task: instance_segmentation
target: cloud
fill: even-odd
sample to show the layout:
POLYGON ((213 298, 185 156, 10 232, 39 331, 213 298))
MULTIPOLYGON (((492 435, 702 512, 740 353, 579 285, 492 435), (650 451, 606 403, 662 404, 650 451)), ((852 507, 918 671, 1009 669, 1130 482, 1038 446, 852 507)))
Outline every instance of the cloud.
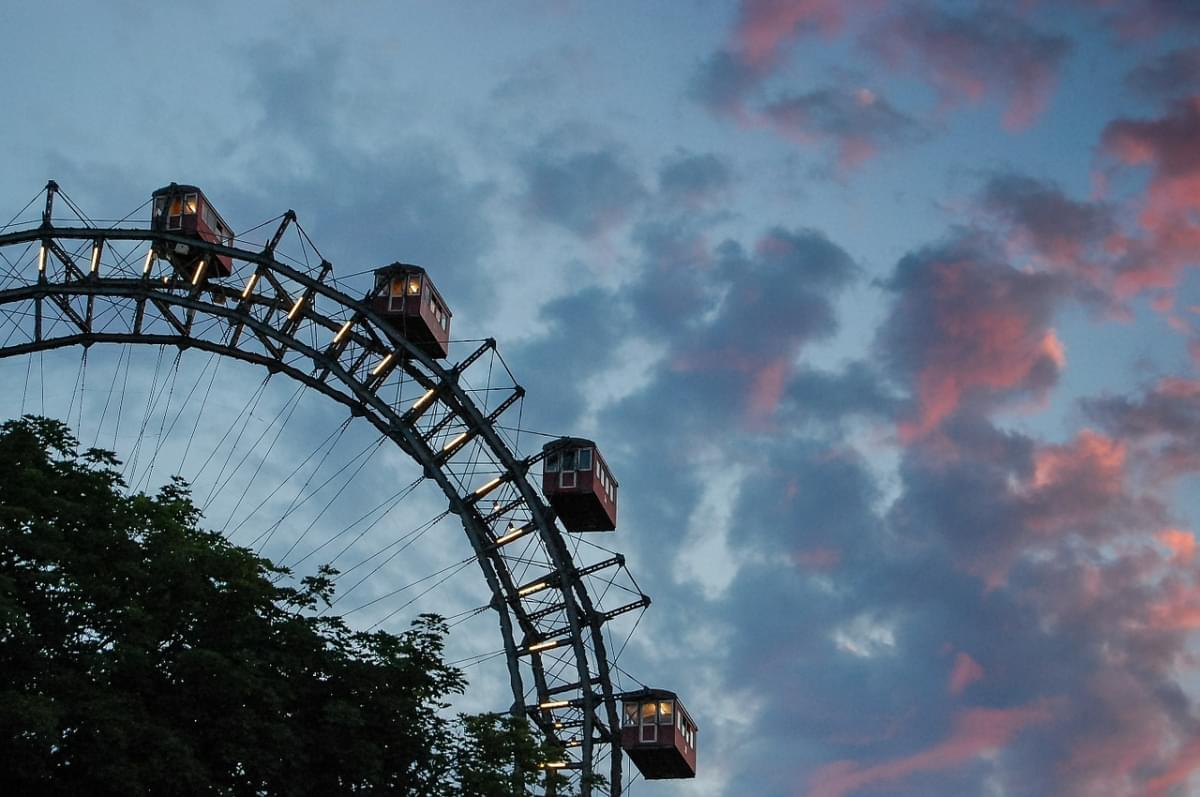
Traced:
POLYGON ((1052 269, 1098 283, 1103 281, 1111 259, 1103 249, 1104 245, 1117 231, 1113 208, 1105 204, 1071 200, 1055 183, 1013 173, 993 174, 980 193, 979 202, 982 208, 1006 226, 1009 236, 1034 253, 1042 264, 1052 269))
POLYGON ((624 290, 635 309, 639 331, 656 336, 666 335, 673 339, 697 327, 705 316, 716 310, 726 278, 714 270, 719 257, 704 232, 696 227, 693 218, 683 220, 662 218, 643 221, 634 228, 632 238, 639 250, 641 273, 639 279, 624 290))
POLYGON ((902 258, 887 285, 894 295, 891 313, 878 332, 875 345, 895 378, 912 391, 913 411, 899 426, 902 439, 912 440, 926 436, 965 405, 976 404, 988 408, 1015 397, 1041 397, 1054 385, 1066 357, 1051 323, 1056 304, 1063 294, 1064 284, 1053 276, 1016 270, 998 257, 991 245, 978 240, 962 239, 924 249, 902 258))
POLYGON ((783 51, 803 35, 815 33, 829 34, 838 31, 844 23, 847 4, 840 0, 742 0, 734 36, 738 52, 746 63, 756 65, 771 64, 779 58, 783 51))
POLYGON ((745 107, 747 100, 759 87, 769 73, 766 69, 745 62, 729 50, 719 50, 704 60, 699 66, 690 81, 689 96, 714 114, 730 116, 748 122, 748 115, 745 107))
POLYGON ((1189 564, 1195 557, 1197 543, 1194 533, 1175 528, 1168 528, 1158 532, 1154 537, 1171 551, 1173 561, 1182 564, 1189 564))
POLYGON ((915 772, 946 769, 1002 749, 1012 737, 1029 725, 1048 721, 1052 715, 1048 706, 1034 705, 1003 709, 976 708, 965 710, 956 717, 954 730, 948 738, 929 748, 912 755, 864 767, 851 761, 834 762, 820 769, 812 778, 806 797, 841 797, 868 785, 900 781, 915 772))
POLYGON ((671 204, 688 208, 698 208, 711 205, 719 200, 733 184, 732 170, 725 159, 712 153, 700 154, 679 152, 663 162, 658 175, 659 192, 671 204))
POLYGON ((883 148, 917 141, 923 137, 922 129, 911 117, 899 111, 885 99, 864 87, 852 92, 829 87, 804 94, 783 96, 762 107, 762 115, 776 129, 790 138, 803 142, 832 142, 838 153, 838 161, 842 168, 857 166, 883 148))
POLYGON ((426 266, 442 294, 451 298, 456 338, 472 327, 469 319, 486 316, 486 304, 494 294, 489 281, 492 272, 479 265, 495 238, 487 204, 497 191, 493 183, 468 179, 460 172, 458 155, 447 142, 435 141, 388 121, 385 136, 353 111, 354 94, 341 89, 354 79, 349 49, 345 46, 321 43, 312 46, 250 49, 244 61, 245 90, 242 107, 247 118, 258 120, 255 134, 239 139, 229 160, 238 164, 241 189, 223 192, 222 213, 236 225, 236 219, 260 219, 264 205, 280 212, 288 206, 296 209, 300 223, 335 267, 335 277, 402 259, 426 266), (347 120, 357 120, 353 136, 347 120))
POLYGON ((1107 396, 1081 400, 1081 407, 1088 417, 1112 435, 1139 447, 1155 480, 1172 479, 1200 471, 1200 382, 1188 379, 1168 378, 1160 381, 1139 397, 1107 396))
POLYGON ((1200 47, 1194 47, 1174 50, 1143 63, 1130 72, 1125 81, 1131 90, 1155 100, 1175 100, 1182 99, 1200 89, 1200 47))
POLYGON ((967 15, 955 15, 927 5, 916 5, 883 22, 867 36, 868 45, 891 67, 908 69, 929 80, 946 105, 978 101, 993 94, 1006 104, 1003 123, 1010 131, 1028 128, 1045 107, 1054 88, 1060 67, 1071 46, 1063 36, 1039 32, 1024 20, 1001 11, 984 8, 967 15))
POLYGON ((1128 166, 1149 166, 1153 170, 1137 220, 1144 237, 1130 240, 1120 256, 1118 286, 1129 294, 1148 288, 1169 288, 1174 286, 1184 268, 1200 263, 1200 149, 1194 143, 1200 139, 1200 95, 1174 104, 1166 115, 1151 120, 1119 119, 1108 123, 1102 137, 1102 150, 1128 166))
POLYGON ((1080 4, 1107 10, 1106 20, 1120 35, 1128 39, 1143 38, 1165 34, 1176 30, 1200 27, 1200 7, 1185 0, 1128 0, 1118 3, 1108 0, 1075 0, 1080 4))
MULTIPOLYGON (((787 50, 803 37, 818 34, 830 35, 840 30, 844 22, 848 4, 837 0, 742 0, 739 7, 738 18, 727 45, 710 56, 699 66, 691 81, 690 95, 712 112, 746 119, 745 107, 748 100, 779 67, 787 50)), ((878 2, 858 2, 856 12, 867 6, 878 6, 878 2)))
POLYGON ((960 651, 956 655, 953 669, 949 678, 948 691, 951 695, 960 696, 971 684, 984 679, 984 670, 969 654, 960 651))
POLYGON ((828 428, 834 428, 845 417, 861 416, 874 420, 891 419, 897 412, 901 402, 888 388, 886 381, 867 361, 853 361, 839 371, 829 371, 800 367, 789 381, 781 412, 796 422, 815 421, 828 428))
POLYGON ((631 216, 646 194, 639 177, 624 151, 616 147, 608 146, 580 149, 565 146, 558 135, 544 139, 538 147, 526 153, 519 163, 526 188, 522 198, 529 217, 561 227, 581 237, 593 238, 618 225, 631 216))
POLYGON ((716 267, 725 288, 714 320, 673 354, 671 368, 741 385, 744 413, 763 421, 772 414, 783 396, 799 350, 807 342, 829 336, 837 326, 828 297, 850 284, 857 270, 847 253, 816 231, 774 228, 759 239, 751 256, 735 245, 722 245, 716 267))

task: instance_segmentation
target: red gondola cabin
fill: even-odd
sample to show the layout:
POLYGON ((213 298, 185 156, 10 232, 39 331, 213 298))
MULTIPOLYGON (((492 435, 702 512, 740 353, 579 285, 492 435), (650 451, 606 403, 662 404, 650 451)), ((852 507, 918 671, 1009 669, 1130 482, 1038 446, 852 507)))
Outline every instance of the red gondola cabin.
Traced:
POLYGON ((564 437, 544 445, 543 478, 543 493, 569 532, 613 531, 616 527, 618 484, 593 442, 584 438, 564 437))
POLYGON ((375 288, 372 295, 372 308, 393 323, 408 340, 431 357, 442 358, 447 356, 451 314, 423 267, 408 264, 394 263, 375 270, 375 288))
POLYGON ((623 718, 621 734, 621 747, 647 780, 658 779, 695 778, 697 757, 696 746, 697 726, 673 692, 659 689, 645 689, 623 696, 623 718))
MULTIPOLYGON (((158 232, 166 232, 199 239, 211 243, 230 247, 234 245, 233 233, 198 187, 173 183, 152 193, 151 230, 158 232)), ((233 272, 232 258, 222 255, 212 255, 203 257, 185 243, 167 244, 166 251, 158 252, 190 278, 229 277, 233 272)))

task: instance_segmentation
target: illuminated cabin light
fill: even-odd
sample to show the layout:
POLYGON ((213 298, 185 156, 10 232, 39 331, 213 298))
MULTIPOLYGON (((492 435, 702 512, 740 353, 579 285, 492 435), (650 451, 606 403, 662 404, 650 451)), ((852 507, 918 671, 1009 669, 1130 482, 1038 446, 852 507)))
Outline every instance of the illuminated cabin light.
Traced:
POLYGON ((334 345, 341 342, 341 341, 349 331, 353 324, 353 319, 346 322, 335 336, 333 340, 334 345))
POLYGON ((294 320, 303 305, 306 297, 302 295, 297 299, 287 317, 289 321, 294 320))
POLYGON ((207 267, 207 258, 202 258, 199 262, 191 282, 193 286, 197 286, 203 277, 207 267))
POLYGON ((436 393, 435 389, 431 388, 424 393, 410 408, 414 411, 419 411, 432 400, 436 393))
POLYGON ((510 526, 510 530, 504 535, 496 540, 495 545, 500 546, 506 544, 528 533, 533 528, 527 525, 522 527, 516 528, 510 526))
POLYGON ((561 639, 554 639, 550 640, 545 640, 529 646, 528 651, 532 653, 552 649, 557 647, 565 643, 565 640, 561 639))
POLYGON ((473 494, 477 497, 481 497, 484 496, 500 485, 503 480, 503 477, 496 477, 490 481, 475 490, 473 494))
POLYGON ((468 438, 470 432, 464 432, 446 444, 443 448, 443 452, 451 451, 468 438))
POLYGON ((388 354, 384 359, 380 361, 378 365, 371 371, 370 375, 373 377, 378 375, 388 366, 395 356, 394 352, 388 354))
POLYGON ((143 277, 148 276, 155 261, 155 254, 153 249, 150 249, 147 253, 145 260, 143 271, 143 277))
POLYGON ((547 710, 566 707, 570 705, 570 701, 566 700, 552 700, 550 701, 545 701, 538 704, 539 709, 547 710))
POLYGON ((254 272, 248 280, 242 294, 242 300, 249 298, 259 278, 258 272, 254 272))
POLYGON ((44 274, 46 269, 47 257, 47 247, 43 244, 39 251, 38 268, 39 274, 44 274))
POLYGON ((101 252, 101 247, 98 242, 93 245, 90 264, 90 273, 93 275, 97 275, 101 252))
POLYGON ((545 589, 549 587, 549 583, 545 581, 539 581, 521 588, 518 592, 518 597, 523 597, 545 589))

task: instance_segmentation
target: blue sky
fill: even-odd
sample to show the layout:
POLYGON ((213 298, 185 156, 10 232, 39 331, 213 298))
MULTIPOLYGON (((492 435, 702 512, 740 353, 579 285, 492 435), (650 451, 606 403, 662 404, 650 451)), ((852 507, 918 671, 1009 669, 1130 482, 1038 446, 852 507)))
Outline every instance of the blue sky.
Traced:
MULTIPOLYGON (((9 4, 0 9, 0 56, 7 92, 0 205, 5 221, 51 178, 95 218, 121 218, 169 180, 200 184, 237 231, 291 209, 347 284, 366 290, 364 270, 399 259, 426 266, 454 311, 455 337, 493 336, 528 394, 521 421, 528 430, 595 437, 622 485, 620 528, 603 543, 622 551, 654 602, 620 663, 643 681, 678 690, 700 725, 700 777, 689 783, 634 783, 631 794, 871 796, 1186 795, 1200 789, 1195 634, 1200 622, 1194 487, 1200 464, 1200 280, 1200 5, 1166 0, 1031 0, 1022 3, 759 0, 657 4, 535 0, 503 4, 362 3, 9 4)), ((255 390, 257 376, 223 382, 230 397, 255 390)), ((288 444, 311 449, 326 433, 311 430, 288 444)), ((479 705, 493 685, 481 675, 479 705)))

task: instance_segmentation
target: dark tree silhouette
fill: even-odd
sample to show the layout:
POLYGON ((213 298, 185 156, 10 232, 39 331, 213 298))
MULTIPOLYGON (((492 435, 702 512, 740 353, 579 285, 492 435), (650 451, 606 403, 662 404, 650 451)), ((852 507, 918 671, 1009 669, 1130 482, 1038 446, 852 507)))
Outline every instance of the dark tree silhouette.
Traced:
POLYGON ((446 717, 446 697, 464 689, 464 676, 442 660, 445 626, 435 616, 423 616, 402 634, 353 632, 339 617, 317 616, 314 609, 332 595, 334 571, 325 569, 288 587, 287 571, 199 526, 200 516, 184 483, 175 480, 154 496, 125 494, 114 454, 94 449, 77 453, 77 442, 61 422, 28 416, 0 427, 0 793, 16 795, 201 794, 244 795, 333 795, 350 793, 505 796, 530 794, 547 754, 520 719, 497 715, 446 717))

